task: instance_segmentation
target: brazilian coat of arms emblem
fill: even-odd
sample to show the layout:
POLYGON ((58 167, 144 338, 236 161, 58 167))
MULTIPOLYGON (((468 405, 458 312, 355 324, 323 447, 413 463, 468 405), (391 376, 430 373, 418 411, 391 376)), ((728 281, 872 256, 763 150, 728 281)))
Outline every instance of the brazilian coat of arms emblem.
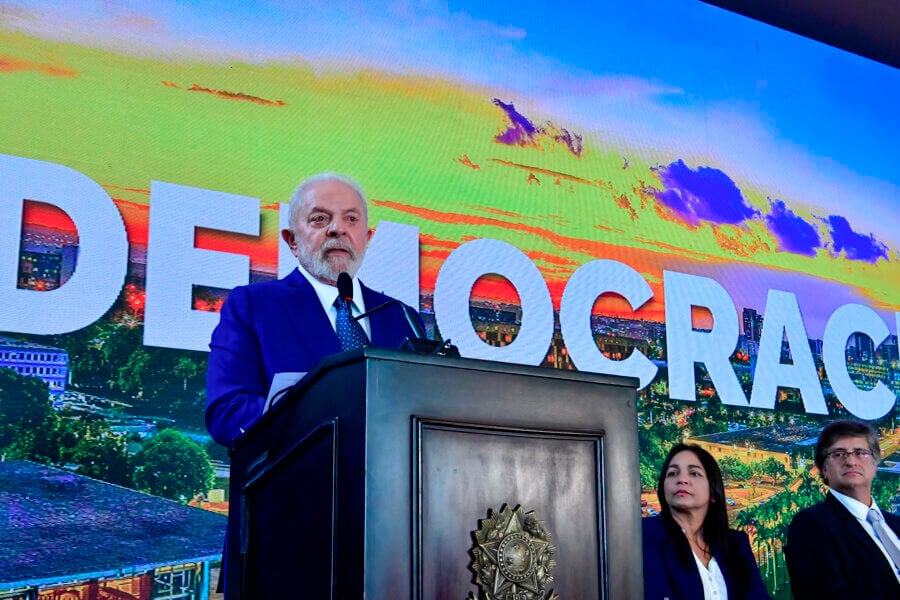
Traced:
POLYGON ((559 596, 546 588, 553 580, 552 571, 556 564, 553 555, 556 549, 550 542, 550 534, 536 517, 534 511, 525 513, 520 506, 514 509, 505 504, 499 513, 490 508, 488 518, 480 520, 478 530, 472 532, 475 542, 470 551, 472 558, 470 567, 480 591, 478 597, 470 593, 469 600, 556 600, 559 596))

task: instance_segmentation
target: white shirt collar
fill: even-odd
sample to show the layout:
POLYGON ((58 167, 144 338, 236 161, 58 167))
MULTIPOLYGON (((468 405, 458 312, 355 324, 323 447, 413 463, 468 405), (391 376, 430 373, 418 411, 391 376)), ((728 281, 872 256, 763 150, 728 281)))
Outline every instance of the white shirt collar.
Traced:
POLYGON ((829 488, 829 492, 855 517, 860 520, 865 521, 870 507, 880 511, 873 497, 871 506, 867 506, 858 500, 835 490, 833 488, 829 488))
POLYGON ((855 499, 830 488, 829 492, 857 519, 860 524, 895 570, 895 575, 898 581, 900 581, 900 565, 897 565, 884 544, 891 543, 895 545, 900 545, 900 538, 887 526, 884 534, 891 539, 887 540, 882 539, 880 534, 875 531, 872 524, 867 521, 867 516, 870 509, 874 509, 881 513, 873 497, 872 502, 870 507, 855 499))
MULTIPOLYGON (((321 282, 310 274, 303 266, 298 263, 297 269, 312 286, 324 310, 330 321, 333 328, 335 327, 337 310, 334 306, 334 302, 337 297, 337 287, 321 282)), ((353 291, 352 314, 357 315, 362 314, 366 310, 360 282, 355 276, 352 277, 353 287, 353 291)), ((364 318, 359 321, 370 340, 371 338, 371 329, 368 318, 364 318)))

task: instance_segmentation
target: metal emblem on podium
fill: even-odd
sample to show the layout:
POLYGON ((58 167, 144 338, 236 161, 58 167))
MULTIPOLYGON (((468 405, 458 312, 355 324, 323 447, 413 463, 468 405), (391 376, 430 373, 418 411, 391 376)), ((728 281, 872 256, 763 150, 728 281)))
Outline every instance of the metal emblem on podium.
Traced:
POLYGON ((488 518, 480 520, 478 530, 472 532, 475 542, 470 552, 473 558, 470 568, 475 573, 474 580, 480 590, 478 597, 471 593, 468 600, 556 600, 559 596, 546 588, 553 580, 552 571, 556 563, 552 557, 556 549, 550 542, 550 534, 536 517, 533 510, 525 514, 520 506, 512 510, 505 504, 499 513, 490 508, 488 518))

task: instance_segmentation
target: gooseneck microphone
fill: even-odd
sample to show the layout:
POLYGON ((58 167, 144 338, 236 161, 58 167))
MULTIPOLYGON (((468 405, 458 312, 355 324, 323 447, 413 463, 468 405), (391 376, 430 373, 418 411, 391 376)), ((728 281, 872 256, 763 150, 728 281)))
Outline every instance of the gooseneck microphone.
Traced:
POLYGON ((428 338, 412 308, 398 299, 391 299, 357 316, 351 317, 352 321, 358 321, 384 309, 389 306, 398 305, 402 311, 413 336, 407 338, 403 347, 417 354, 425 354, 443 356, 460 356, 458 349, 450 343, 449 339, 444 342, 439 342, 428 338))
POLYGON ((378 312, 387 307, 396 304, 401 308, 408 325, 413 334, 416 338, 425 339, 426 335, 413 312, 413 309, 401 301, 396 299, 392 299, 376 307, 357 316, 352 317, 351 320, 357 321, 367 317, 374 313, 378 312))
POLYGON ((346 303, 352 303, 353 299, 353 285, 351 276, 345 272, 341 272, 337 278, 336 285, 339 297, 346 303))

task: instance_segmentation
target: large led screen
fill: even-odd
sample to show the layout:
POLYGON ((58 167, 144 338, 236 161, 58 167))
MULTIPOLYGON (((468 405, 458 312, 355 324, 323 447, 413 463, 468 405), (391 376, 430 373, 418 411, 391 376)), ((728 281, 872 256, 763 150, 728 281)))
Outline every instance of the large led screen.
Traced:
MULTIPOLYGON (((295 260, 279 238, 291 192, 302 179, 327 170, 352 176, 366 190, 374 236, 360 278, 419 308, 431 337, 453 341, 464 357, 637 377, 643 516, 657 513, 657 473, 669 446, 684 439, 712 450, 724 469, 731 524, 748 532, 769 591, 786 594, 782 543, 791 515, 821 498, 824 487, 812 463, 812 446, 822 425, 835 418, 867 419, 879 429, 885 456, 875 486, 876 501, 888 511, 900 502, 894 452, 900 442, 897 418, 900 263, 897 70, 695 1, 570 3, 395 2, 150 2, 6 2, 0 8, 0 397, 0 498, 15 506, 14 482, 52 480, 114 484, 118 493, 158 496, 150 511, 170 511, 167 500, 225 514, 229 457, 204 428, 206 350, 219 310, 231 287, 285 275, 295 260)), ((147 532, 146 557, 127 553, 81 565, 48 564, 19 537, 55 505, 49 499, 1 525, 0 558, 12 568, 0 590, 72 587, 92 574, 123 594, 214 585, 223 520, 204 521, 191 551, 152 553, 156 532, 147 532)), ((75 508, 88 513, 112 491, 101 485, 75 508)), ((84 533, 100 545, 123 534, 113 526, 84 533)))

